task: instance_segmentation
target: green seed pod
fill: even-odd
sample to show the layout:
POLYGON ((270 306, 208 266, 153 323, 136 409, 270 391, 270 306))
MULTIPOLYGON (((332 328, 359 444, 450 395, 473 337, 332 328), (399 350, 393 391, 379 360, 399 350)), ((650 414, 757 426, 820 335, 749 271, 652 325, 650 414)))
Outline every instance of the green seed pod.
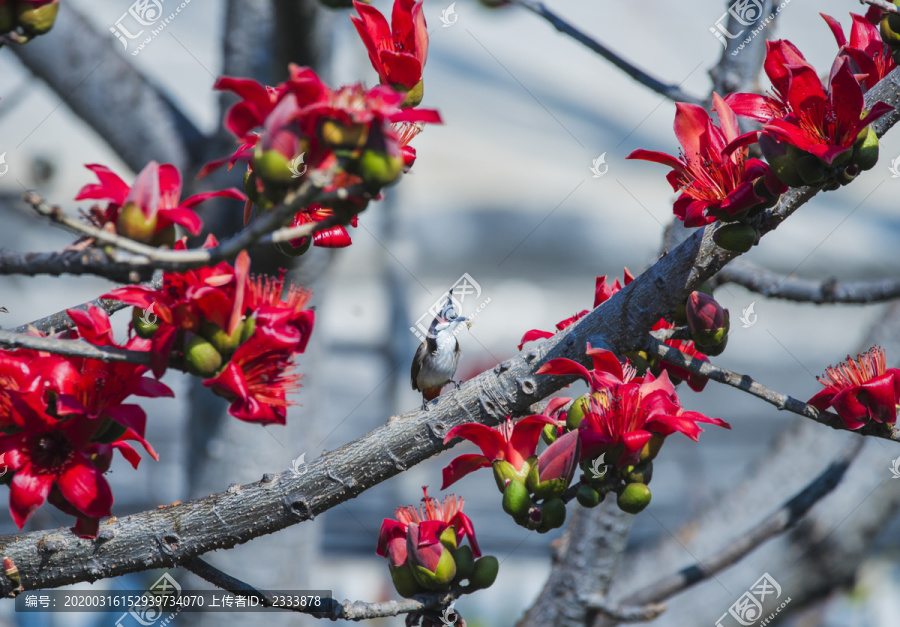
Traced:
POLYGON ((737 223, 721 225, 713 234, 713 240, 722 248, 734 252, 741 253, 749 251, 759 240, 759 233, 755 227, 749 224, 737 223))
POLYGON ((132 326, 138 336, 145 339, 152 338, 160 326, 158 317, 151 313, 147 313, 142 309, 138 307, 133 307, 132 312, 132 326))
POLYGON ((868 170, 875 166, 878 160, 879 154, 879 141, 877 135, 871 126, 867 126, 859 135, 854 145, 852 161, 862 170, 868 170))
POLYGON ((473 574, 475 566, 475 562, 471 548, 467 545, 463 545, 453 552, 453 556, 457 569, 457 573, 453 583, 454 586, 459 584, 462 580, 469 579, 473 574))
POLYGON ((425 591, 423 587, 419 585, 409 567, 405 565, 404 566, 396 567, 390 569, 391 573, 391 578, 395 588, 400 595, 405 598, 410 598, 425 591))
POLYGON ((643 483, 629 483, 618 496, 617 501, 618 507, 624 512, 632 514, 637 514, 648 506, 651 500, 651 493, 649 488, 643 483))
POLYGON ((541 506, 541 524, 538 529, 539 532, 544 532, 561 527, 564 523, 566 518, 566 505, 560 498, 554 498, 544 502, 541 506))
POLYGON ((625 481, 631 483, 638 483, 649 484, 653 473, 653 465, 652 461, 647 461, 637 465, 624 476, 625 481))
POLYGON ((200 335, 195 335, 187 344, 184 349, 185 363, 189 372, 197 376, 206 378, 214 376, 223 363, 222 356, 210 342, 200 335))
POLYGON ((549 445, 556 441, 557 437, 557 429, 556 425, 552 425, 548 424, 543 429, 541 435, 544 442, 549 445))
POLYGON ((469 576, 470 586, 475 589, 484 589, 490 587, 496 579, 499 569, 499 561, 493 556, 484 556, 475 561, 474 572, 470 578, 469 576))
POLYGON ((591 508, 596 507, 604 498, 596 489, 586 484, 582 484, 577 491, 576 498, 582 507, 591 508))
POLYGON ((502 506, 504 511, 514 517, 526 515, 532 504, 530 494, 524 484, 518 481, 511 481, 505 488, 503 493, 502 506))

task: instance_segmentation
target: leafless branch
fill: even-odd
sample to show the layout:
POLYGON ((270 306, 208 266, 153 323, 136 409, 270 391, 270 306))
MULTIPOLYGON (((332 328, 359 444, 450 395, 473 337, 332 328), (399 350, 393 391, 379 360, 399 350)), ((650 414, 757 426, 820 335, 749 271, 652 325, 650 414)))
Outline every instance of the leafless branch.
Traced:
POLYGON ((708 559, 697 562, 671 575, 662 578, 624 599, 621 604, 629 606, 659 602, 669 598, 735 564, 766 542, 790 529, 818 502, 834 490, 840 483, 849 467, 862 449, 865 440, 858 437, 821 473, 799 492, 766 518, 708 559))
MULTIPOLYGON (((391 417, 387 424, 306 464, 301 477, 287 471, 205 497, 128 516, 103 523, 96 541, 81 540, 67 530, 41 531, 0 537, 0 553, 17 563, 25 589, 45 588, 171 566, 212 550, 225 549, 310 519, 450 447, 442 441, 452 426, 473 421, 492 426, 508 415, 519 415, 533 404, 576 380, 572 377, 533 374, 548 358, 567 357, 588 365, 584 349, 587 343, 621 353, 646 345, 650 327, 737 255, 716 246, 712 236, 717 226, 710 225, 692 235, 621 290, 567 329, 464 383, 461 388, 442 395, 426 409, 391 417)), ((758 226, 762 235, 772 231, 820 190, 806 187, 788 191, 774 208, 761 215, 758 226)), ((881 81, 866 94, 867 107, 876 99, 893 106, 900 104, 900 68, 881 81)), ((879 136, 898 121, 900 114, 896 109, 872 125, 879 136)), ((0 580, 0 595, 10 593, 11 583, 0 580)))
POLYGON ((205 142, 204 136, 173 102, 133 66, 117 49, 119 43, 105 28, 102 33, 70 3, 62 2, 52 33, 11 49, 34 75, 45 82, 71 110, 97 132, 133 171, 139 171, 149 160, 172 163, 181 169, 198 162, 205 142))
POLYGON ((846 303, 867 304, 900 298, 900 279, 894 278, 872 280, 840 281, 834 278, 815 280, 780 274, 742 259, 736 259, 718 273, 714 279, 716 285, 733 283, 770 298, 774 298, 819 304, 846 303))
MULTIPOLYGON (((737 388, 769 403, 781 410, 785 410, 805 417, 836 430, 847 430, 838 414, 820 410, 804 402, 766 387, 757 382, 747 375, 743 375, 715 366, 711 363, 695 359, 655 339, 651 339, 650 350, 665 361, 712 380, 737 388)), ((896 441, 900 441, 900 432, 894 426, 878 423, 871 423, 854 433, 896 441)))
MULTIPOLYGON (((74 328, 74 324, 64 309, 50 315, 12 329, 11 333, 27 333, 32 328, 46 334, 55 333, 74 328)), ((119 301, 104 299, 95 299, 68 309, 76 309, 87 310, 91 307, 98 307, 111 314, 129 306, 119 301)), ((162 274, 143 285, 158 290, 162 285, 162 274)))
POLYGON ((541 2, 536 2, 532 0, 512 0, 512 4, 517 4, 541 17, 550 23, 560 32, 569 36, 604 58, 637 82, 673 101, 702 104, 701 100, 684 92, 679 86, 666 84, 644 72, 574 26, 550 10, 541 2))
POLYGON ((96 359, 106 362, 131 363, 146 365, 150 364, 150 353, 142 351, 135 351, 109 346, 96 346, 82 340, 68 340, 40 337, 0 330, 0 346, 8 349, 25 348, 40 351, 45 351, 64 356, 96 359))

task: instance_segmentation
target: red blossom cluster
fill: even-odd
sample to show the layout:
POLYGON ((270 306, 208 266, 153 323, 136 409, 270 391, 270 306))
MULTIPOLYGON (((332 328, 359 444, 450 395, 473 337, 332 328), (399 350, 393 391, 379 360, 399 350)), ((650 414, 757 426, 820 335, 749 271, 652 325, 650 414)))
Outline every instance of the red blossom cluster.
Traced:
MULTIPOLYGON (((110 465, 114 451, 118 450, 133 467, 137 467, 140 457, 127 441, 138 441, 155 460, 157 455, 145 439, 146 414, 139 405, 127 402, 131 396, 150 397, 174 396, 168 387, 145 374, 148 368, 135 364, 59 356, 48 353, 21 349, 0 352, 0 459, 6 470, 1 480, 10 486, 10 512, 19 529, 45 501, 78 519, 74 531, 82 537, 96 537, 100 517, 109 516, 114 497, 103 475, 110 465)), ((62 339, 80 339, 97 346, 116 346, 107 314, 101 309, 92 307, 86 311, 72 309, 67 311, 76 328, 62 334, 62 339)), ((135 337, 120 347, 132 350, 148 350, 150 341, 135 337)))
MULTIPOLYGON (((713 104, 720 125, 716 126, 702 107, 678 102, 674 130, 681 146, 680 158, 639 148, 628 157, 653 161, 673 168, 667 178, 673 189, 682 193, 673 205, 674 214, 688 226, 700 226, 714 222, 743 222, 774 203, 787 187, 816 186, 832 190, 853 180, 861 171, 873 167, 878 157, 878 138, 869 125, 893 108, 881 101, 866 110, 862 94, 896 67, 891 48, 882 38, 888 18, 871 12, 865 17, 854 14, 849 42, 835 18, 824 16, 840 48, 824 86, 817 73, 793 44, 786 40, 768 41, 764 70, 773 87, 770 94, 732 93, 723 98, 714 93, 713 104), (763 128, 739 135, 736 115, 761 123, 763 128), (768 163, 748 158, 748 146, 757 142, 768 163), (873 24, 881 20, 881 34, 873 24)), ((750 249, 759 236, 744 225, 730 225, 716 240, 721 246, 740 252, 750 249)))
MULTIPOLYGON (((106 294, 103 298, 115 299, 134 306, 133 326, 139 334, 150 339, 151 363, 154 374, 159 378, 174 359, 183 363, 188 371, 204 378, 204 385, 232 402, 228 411, 236 417, 249 422, 285 424, 287 406, 293 404, 286 395, 299 387, 299 376, 290 373, 295 355, 304 351, 313 328, 314 311, 306 307, 310 292, 291 286, 283 300, 284 278, 251 277, 249 256, 244 250, 238 256, 233 266, 225 262, 180 273, 164 272, 161 290, 141 285, 123 287, 106 294), (150 322, 142 312, 151 312, 156 319, 150 322)), ((205 245, 212 246, 218 242, 210 235, 205 245)), ((185 248, 183 241, 176 244, 176 250, 185 248)))

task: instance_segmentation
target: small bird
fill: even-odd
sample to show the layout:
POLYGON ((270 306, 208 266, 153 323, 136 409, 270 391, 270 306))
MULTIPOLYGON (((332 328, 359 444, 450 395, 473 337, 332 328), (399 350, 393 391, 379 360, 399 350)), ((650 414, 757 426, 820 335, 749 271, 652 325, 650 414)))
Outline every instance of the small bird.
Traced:
POLYGON ((447 383, 454 383, 458 389, 460 383, 453 380, 460 356, 460 347, 454 332, 459 324, 465 323, 471 327, 470 319, 458 315, 453 306, 451 297, 448 295, 447 301, 430 325, 428 334, 424 342, 419 345, 411 366, 411 382, 413 390, 421 392, 423 397, 422 410, 426 409, 427 403, 436 398, 447 383))

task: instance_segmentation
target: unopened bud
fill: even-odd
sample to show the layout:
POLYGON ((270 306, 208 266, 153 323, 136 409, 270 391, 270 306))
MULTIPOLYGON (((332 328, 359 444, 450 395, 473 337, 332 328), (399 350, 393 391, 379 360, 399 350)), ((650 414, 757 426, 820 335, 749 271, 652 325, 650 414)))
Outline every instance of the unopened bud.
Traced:
POLYGON ((50 31, 54 24, 59 8, 58 0, 50 0, 43 2, 21 1, 16 3, 17 13, 17 21, 27 35, 34 36, 44 34, 50 31))
POLYGON ((686 315, 692 338, 697 343, 705 345, 714 345, 720 343, 727 333, 726 324, 726 312, 713 297, 694 291, 689 296, 686 303, 686 315))
POLYGON ((243 331, 243 323, 239 322, 233 333, 229 335, 226 331, 214 323, 207 321, 202 321, 200 328, 200 334, 208 340, 223 357, 229 357, 237 348, 241 343, 241 335, 243 331))
POLYGON ((158 214, 154 211, 148 217, 140 207, 135 202, 127 202, 120 210, 116 222, 116 229, 117 233, 139 242, 149 243, 154 235, 158 221, 158 214))
POLYGON ((470 578, 474 572, 475 562, 471 548, 467 545, 463 545, 453 552, 453 557, 456 564, 457 572, 454 581, 454 586, 463 580, 470 578))
POLYGON ((870 125, 860 132, 854 145, 853 151, 852 160, 861 170, 868 170, 875 166, 878 160, 879 154, 879 141, 877 135, 870 125))
POLYGON ((651 500, 651 492, 647 485, 642 483, 628 483, 618 496, 617 501, 618 507, 624 512, 632 514, 637 514, 648 506, 651 500))
POLYGON ((514 517, 520 517, 527 514, 532 505, 532 501, 528 490, 523 483, 516 481, 511 481, 506 487, 503 492, 502 507, 505 512, 514 517))
POLYGON ((405 598, 410 598, 425 591, 425 590, 416 580, 409 566, 405 565, 397 567, 390 567, 391 578, 395 588, 400 595, 405 598))
POLYGON ((581 484, 576 494, 576 498, 582 507, 591 508, 596 507, 603 499, 603 495, 600 494, 599 491, 587 484, 581 484))
POLYGON ((138 307, 133 307, 132 316, 132 326, 138 336, 145 339, 149 339, 153 337, 160 325, 158 317, 138 307))
POLYGON ((713 234, 713 239, 717 245, 724 249, 732 252, 743 253, 749 251, 759 240, 760 236, 759 232, 754 226, 744 223, 730 223, 720 226, 713 234))
POLYGON ((290 168, 291 164, 290 160, 277 150, 272 149, 263 151, 260 145, 258 145, 253 157, 253 169, 255 174, 266 184, 285 185, 290 183, 293 179, 292 173, 290 168))
POLYGON ((222 356, 210 342, 200 335, 195 335, 186 345, 184 351, 185 361, 188 371, 193 374, 205 378, 211 377, 216 374, 223 362, 222 356))
POLYGON ((496 557, 488 555, 480 558, 475 562, 473 574, 469 578, 470 586, 476 589, 484 589, 490 587, 496 579, 499 569, 499 563, 496 557))
POLYGON ((422 78, 412 89, 407 91, 404 85, 398 84, 393 86, 394 90, 400 92, 406 91, 406 95, 400 106, 403 108, 416 107, 421 103, 424 93, 424 82, 422 78))

